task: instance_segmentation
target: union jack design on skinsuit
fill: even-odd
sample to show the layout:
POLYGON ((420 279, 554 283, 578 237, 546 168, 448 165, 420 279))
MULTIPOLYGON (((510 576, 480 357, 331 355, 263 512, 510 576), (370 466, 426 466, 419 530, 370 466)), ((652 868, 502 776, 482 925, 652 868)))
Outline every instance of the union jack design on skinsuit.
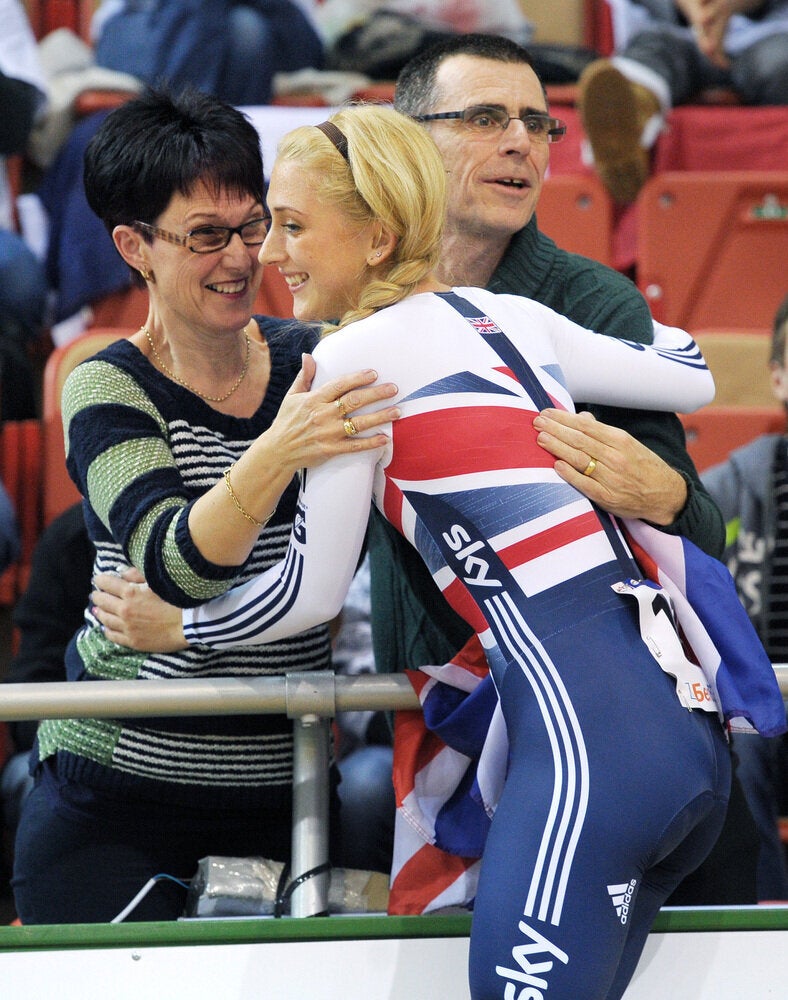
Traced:
MULTIPOLYGON (((530 420, 523 420, 523 405, 533 412, 557 401, 547 395, 539 378, 489 317, 469 316, 469 324, 491 342, 520 391, 513 389, 511 421, 500 407, 488 409, 478 397, 487 388, 473 374, 455 376, 450 383, 423 387, 417 396, 424 409, 412 406, 394 428, 394 459, 387 468, 384 509, 388 517, 418 547, 448 602, 473 626, 499 676, 514 662, 529 679, 557 758, 557 772, 570 774, 545 834, 545 850, 535 870, 524 912, 559 921, 564 889, 585 814, 588 767, 582 733, 558 669, 537 639, 540 632, 551 627, 557 593, 567 584, 567 566, 581 589, 612 576, 631 576, 635 569, 620 538, 611 544, 615 530, 610 520, 553 474, 551 457, 538 446, 530 420), (473 407, 452 406, 444 397, 439 441, 466 440, 464 449, 444 449, 439 457, 427 450, 435 439, 435 395, 475 393, 473 407), (484 485, 488 473, 498 478, 502 468, 518 469, 519 475, 510 485, 484 485), (450 489, 461 482, 465 489, 450 489), (430 436, 420 431, 422 422, 430 436)), ((432 851, 421 852, 416 865, 400 841, 408 830, 400 823, 392 885, 392 912, 415 912, 417 896, 412 887, 416 868, 436 861, 432 851)), ((466 798, 455 791, 450 804, 465 803, 463 834, 466 848, 474 839, 466 798)), ((473 882, 462 865, 453 891, 467 892, 473 882)), ((441 885, 439 895, 426 903, 421 911, 446 904, 448 886, 441 885)), ((489 820, 481 808, 475 822, 484 831, 489 820)), ((472 851, 459 849, 455 854, 467 857, 467 869, 472 869, 472 851)), ((441 817, 446 822, 451 806, 441 817)))

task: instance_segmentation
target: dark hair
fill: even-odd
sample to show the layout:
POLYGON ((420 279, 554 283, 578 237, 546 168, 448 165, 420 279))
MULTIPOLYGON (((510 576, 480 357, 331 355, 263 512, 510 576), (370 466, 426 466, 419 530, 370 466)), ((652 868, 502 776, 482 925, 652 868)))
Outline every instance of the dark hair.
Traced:
POLYGON ((403 67, 396 81, 394 104, 396 109, 410 116, 429 113, 437 103, 436 78, 439 67, 448 58, 460 55, 466 55, 501 62, 527 65, 536 73, 531 55, 526 48, 503 36, 478 33, 468 33, 446 38, 415 56, 403 67))
POLYGON ((84 161, 84 186, 88 203, 110 233, 118 225, 130 225, 136 220, 152 224, 166 208, 175 192, 187 196, 200 181, 217 193, 224 191, 251 196, 262 204, 265 198, 263 167, 259 136, 251 122, 238 110, 210 95, 188 88, 176 95, 163 88, 149 88, 110 113, 87 145, 84 161))
POLYGON ((788 338, 788 296, 786 296, 778 308, 774 320, 771 348, 771 361, 778 363, 782 368, 785 364, 786 339, 788 338))

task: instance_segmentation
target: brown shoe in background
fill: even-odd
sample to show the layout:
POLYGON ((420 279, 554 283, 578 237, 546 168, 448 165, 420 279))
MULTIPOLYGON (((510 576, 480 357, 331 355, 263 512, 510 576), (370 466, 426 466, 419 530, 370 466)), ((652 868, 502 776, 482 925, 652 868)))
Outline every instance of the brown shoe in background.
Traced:
POLYGON ((608 60, 601 59, 593 62, 583 72, 578 83, 578 105, 584 129, 592 150, 597 173, 615 201, 621 204, 629 204, 635 201, 639 192, 649 175, 650 151, 641 145, 641 138, 647 122, 662 111, 657 96, 645 87, 628 79, 608 60))

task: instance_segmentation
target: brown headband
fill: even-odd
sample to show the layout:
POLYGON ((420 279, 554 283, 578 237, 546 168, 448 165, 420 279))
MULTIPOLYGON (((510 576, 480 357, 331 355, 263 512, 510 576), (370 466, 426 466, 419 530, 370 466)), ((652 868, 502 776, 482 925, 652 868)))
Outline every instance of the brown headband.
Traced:
POLYGON ((329 121, 315 125, 328 138, 347 162, 349 162, 348 149, 348 142, 346 137, 336 125, 329 121))

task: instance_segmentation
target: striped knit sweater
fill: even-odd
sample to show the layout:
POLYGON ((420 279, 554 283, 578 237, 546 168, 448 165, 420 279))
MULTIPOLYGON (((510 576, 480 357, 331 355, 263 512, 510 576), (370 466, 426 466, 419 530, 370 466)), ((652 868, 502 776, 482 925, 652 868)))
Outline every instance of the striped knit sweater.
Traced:
MULTIPOLYGON (((315 332, 291 322, 258 317, 271 351, 272 368, 268 391, 258 411, 249 419, 219 414, 199 397, 160 374, 131 342, 121 340, 79 366, 67 381, 62 398, 69 473, 85 497, 86 524, 96 547, 95 572, 138 566, 155 592, 179 606, 195 606, 277 562, 286 550, 297 496, 297 482, 292 482, 243 567, 220 567, 205 560, 193 545, 187 525, 190 507, 271 423, 301 363, 301 354, 314 346, 315 332)), ((56 755, 58 777, 93 788, 174 803, 246 808, 269 801, 270 795, 289 786, 292 775, 292 723, 283 716, 259 716, 115 720, 47 720, 40 725, 37 746, 41 761, 56 755)), ((142 654, 109 643, 88 607, 85 624, 72 641, 65 657, 68 680, 272 676, 295 670, 326 669, 331 665, 328 629, 324 625, 292 638, 261 646, 218 651, 198 646, 175 654, 142 654)))

